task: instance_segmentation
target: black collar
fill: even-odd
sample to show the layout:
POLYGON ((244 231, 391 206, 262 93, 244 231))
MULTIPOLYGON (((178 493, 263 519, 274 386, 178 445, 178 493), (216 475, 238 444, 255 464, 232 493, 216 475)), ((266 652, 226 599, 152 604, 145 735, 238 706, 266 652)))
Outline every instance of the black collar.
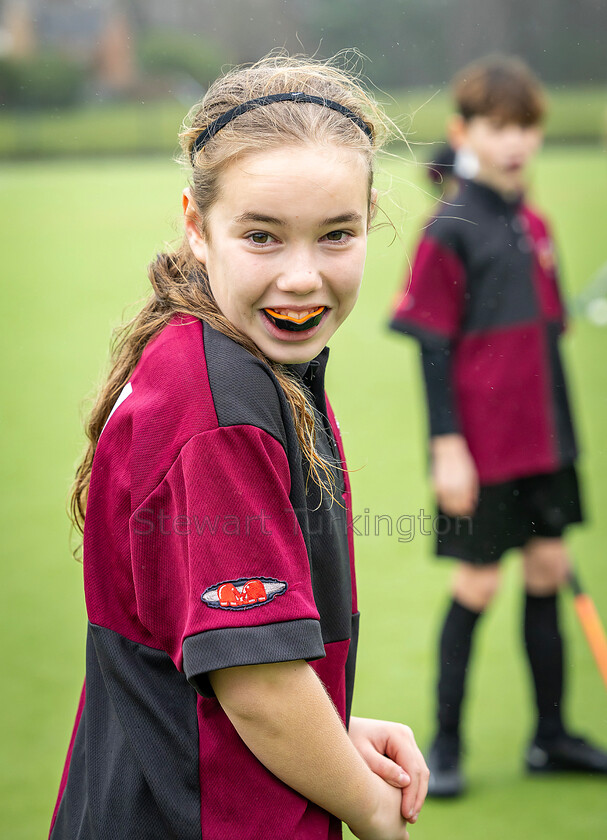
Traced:
POLYGON ((321 382, 324 382, 325 371, 329 355, 329 347, 325 347, 315 358, 307 362, 287 365, 285 366, 288 371, 293 373, 305 382, 314 379, 320 379, 321 382))
POLYGON ((516 213, 520 208, 524 199, 524 195, 520 193, 508 199, 492 187, 484 183, 472 180, 462 179, 461 183, 464 194, 475 200, 481 202, 494 212, 498 212, 508 215, 516 213))

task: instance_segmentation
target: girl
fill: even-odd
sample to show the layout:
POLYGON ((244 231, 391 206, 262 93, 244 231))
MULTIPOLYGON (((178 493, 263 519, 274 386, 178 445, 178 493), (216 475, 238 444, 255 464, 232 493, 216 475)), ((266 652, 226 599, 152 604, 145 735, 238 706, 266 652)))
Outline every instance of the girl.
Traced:
POLYGON ((372 187, 372 161, 386 131, 382 115, 354 79, 328 63, 272 57, 218 79, 192 113, 180 140, 192 181, 183 194, 185 238, 178 252, 160 255, 149 271, 154 294, 118 340, 111 372, 88 421, 89 448, 77 473, 72 503, 75 520, 84 527, 84 575, 88 617, 87 676, 50 835, 53 840, 68 838, 218 838, 340 838, 342 819, 359 838, 407 838, 406 823, 416 820, 426 792, 427 769, 410 730, 402 725, 350 718, 358 618, 351 556, 350 491, 338 430, 323 388, 328 340, 352 310, 359 291, 376 194, 372 187))

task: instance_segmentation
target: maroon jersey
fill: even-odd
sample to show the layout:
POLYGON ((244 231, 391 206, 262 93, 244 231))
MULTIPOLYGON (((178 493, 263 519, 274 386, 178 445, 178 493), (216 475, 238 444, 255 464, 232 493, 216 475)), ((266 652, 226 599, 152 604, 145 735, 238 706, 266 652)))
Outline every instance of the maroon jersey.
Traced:
POLYGON ((391 328, 415 336, 422 344, 432 434, 462 432, 476 462, 481 483, 488 484, 555 470, 575 460, 576 448, 558 342, 564 323, 552 240, 546 222, 522 200, 508 202, 487 186, 464 180, 456 197, 442 206, 427 227, 416 252, 410 278, 392 316, 391 328))
POLYGON ((227 667, 302 659, 310 661, 346 723, 353 689, 357 629, 348 480, 335 421, 325 399, 323 382, 327 350, 309 364, 290 367, 310 392, 316 410, 318 451, 335 467, 336 502, 308 480, 286 398, 270 369, 235 343, 193 317, 178 316, 148 345, 103 430, 94 459, 84 534, 84 582, 89 623, 85 685, 51 830, 51 840, 62 838, 252 840, 341 837, 340 822, 281 782, 256 759, 238 735, 214 696, 207 673, 227 667))

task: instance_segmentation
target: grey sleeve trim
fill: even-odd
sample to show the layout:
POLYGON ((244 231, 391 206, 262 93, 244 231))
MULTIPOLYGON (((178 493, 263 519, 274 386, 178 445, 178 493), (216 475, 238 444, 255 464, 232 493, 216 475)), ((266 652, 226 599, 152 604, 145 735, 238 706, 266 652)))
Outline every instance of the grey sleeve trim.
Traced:
POLYGON ((304 659, 311 660, 324 658, 325 652, 319 621, 315 619, 300 619, 251 627, 219 629, 211 630, 186 638, 183 643, 183 667, 187 679, 202 696, 210 697, 214 696, 208 677, 210 671, 236 666, 262 664, 304 659))

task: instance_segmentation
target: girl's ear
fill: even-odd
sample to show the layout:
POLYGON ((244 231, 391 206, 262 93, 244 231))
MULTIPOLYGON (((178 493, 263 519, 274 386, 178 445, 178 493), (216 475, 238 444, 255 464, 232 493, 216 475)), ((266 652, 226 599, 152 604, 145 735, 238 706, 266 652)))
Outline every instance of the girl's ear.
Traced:
POLYGON ((376 188, 372 188, 370 198, 370 209, 368 222, 367 229, 369 229, 376 216, 378 209, 377 200, 378 202, 378 192, 376 188))
POLYGON ((191 194, 190 187, 183 190, 182 199, 182 203, 184 218, 184 230, 192 252, 197 260, 203 264, 206 264, 207 251, 206 250, 206 242, 201 232, 202 227, 199 213, 191 194))

